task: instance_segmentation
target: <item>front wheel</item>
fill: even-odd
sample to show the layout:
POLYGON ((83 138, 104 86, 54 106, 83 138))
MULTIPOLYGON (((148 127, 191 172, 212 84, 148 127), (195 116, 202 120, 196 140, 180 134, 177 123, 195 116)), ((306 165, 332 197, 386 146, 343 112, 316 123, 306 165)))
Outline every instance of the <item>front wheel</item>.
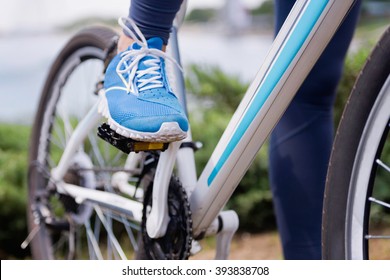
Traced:
POLYGON ((337 132, 329 166, 325 192, 323 219, 323 259, 381 259, 390 258, 390 137, 389 133, 390 119, 390 27, 384 34, 370 56, 359 77, 351 94, 344 112, 337 132))

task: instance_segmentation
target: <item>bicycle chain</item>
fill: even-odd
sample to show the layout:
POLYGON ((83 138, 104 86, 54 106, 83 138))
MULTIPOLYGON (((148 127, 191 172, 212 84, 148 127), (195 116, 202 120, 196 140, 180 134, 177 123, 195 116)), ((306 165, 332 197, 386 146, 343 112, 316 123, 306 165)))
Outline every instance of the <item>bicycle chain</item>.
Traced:
POLYGON ((148 236, 146 229, 147 212, 151 205, 152 201, 152 182, 148 187, 145 194, 144 199, 143 217, 141 225, 141 229, 145 253, 149 259, 153 259, 174 260, 189 259, 192 241, 192 221, 190 207, 187 194, 178 179, 174 177, 172 177, 170 182, 168 196, 168 210, 170 219, 165 236, 157 239, 153 239, 148 236))

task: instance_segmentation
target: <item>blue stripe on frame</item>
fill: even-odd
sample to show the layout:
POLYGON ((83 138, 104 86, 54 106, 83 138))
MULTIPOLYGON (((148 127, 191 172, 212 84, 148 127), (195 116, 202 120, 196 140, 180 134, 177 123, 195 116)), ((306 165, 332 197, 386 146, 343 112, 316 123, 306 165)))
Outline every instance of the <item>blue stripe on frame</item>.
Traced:
POLYGON ((253 121, 260 110, 294 59, 306 40, 328 4, 329 0, 313 0, 310 1, 287 41, 276 61, 270 70, 268 75, 255 95, 255 97, 248 110, 234 133, 234 134, 208 178, 208 186, 210 186, 219 172, 250 125, 253 121))

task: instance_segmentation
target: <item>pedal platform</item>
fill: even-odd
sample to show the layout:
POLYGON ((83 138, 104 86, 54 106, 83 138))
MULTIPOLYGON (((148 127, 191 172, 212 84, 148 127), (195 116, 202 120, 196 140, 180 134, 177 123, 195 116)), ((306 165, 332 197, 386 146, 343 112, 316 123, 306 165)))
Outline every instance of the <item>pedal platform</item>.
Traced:
POLYGON ((170 143, 147 142, 137 141, 123 136, 119 134, 112 130, 108 124, 104 123, 98 128, 97 135, 104 140, 109 143, 123 152, 129 154, 130 152, 153 151, 165 151, 168 147, 170 143))

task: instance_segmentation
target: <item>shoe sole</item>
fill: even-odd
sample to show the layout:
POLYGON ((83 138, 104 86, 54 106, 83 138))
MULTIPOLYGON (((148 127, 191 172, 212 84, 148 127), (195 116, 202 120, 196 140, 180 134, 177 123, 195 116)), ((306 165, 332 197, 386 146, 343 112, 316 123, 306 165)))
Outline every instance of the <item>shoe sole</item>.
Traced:
POLYGON ((119 134, 125 137, 130 138, 137 141, 148 142, 156 142, 165 143, 178 141, 182 140, 187 137, 187 132, 182 130, 177 122, 163 122, 160 128, 157 132, 143 132, 127 128, 117 123, 111 116, 108 107, 108 103, 104 94, 99 102, 98 111, 103 117, 107 118, 110 128, 117 132, 119 134))

